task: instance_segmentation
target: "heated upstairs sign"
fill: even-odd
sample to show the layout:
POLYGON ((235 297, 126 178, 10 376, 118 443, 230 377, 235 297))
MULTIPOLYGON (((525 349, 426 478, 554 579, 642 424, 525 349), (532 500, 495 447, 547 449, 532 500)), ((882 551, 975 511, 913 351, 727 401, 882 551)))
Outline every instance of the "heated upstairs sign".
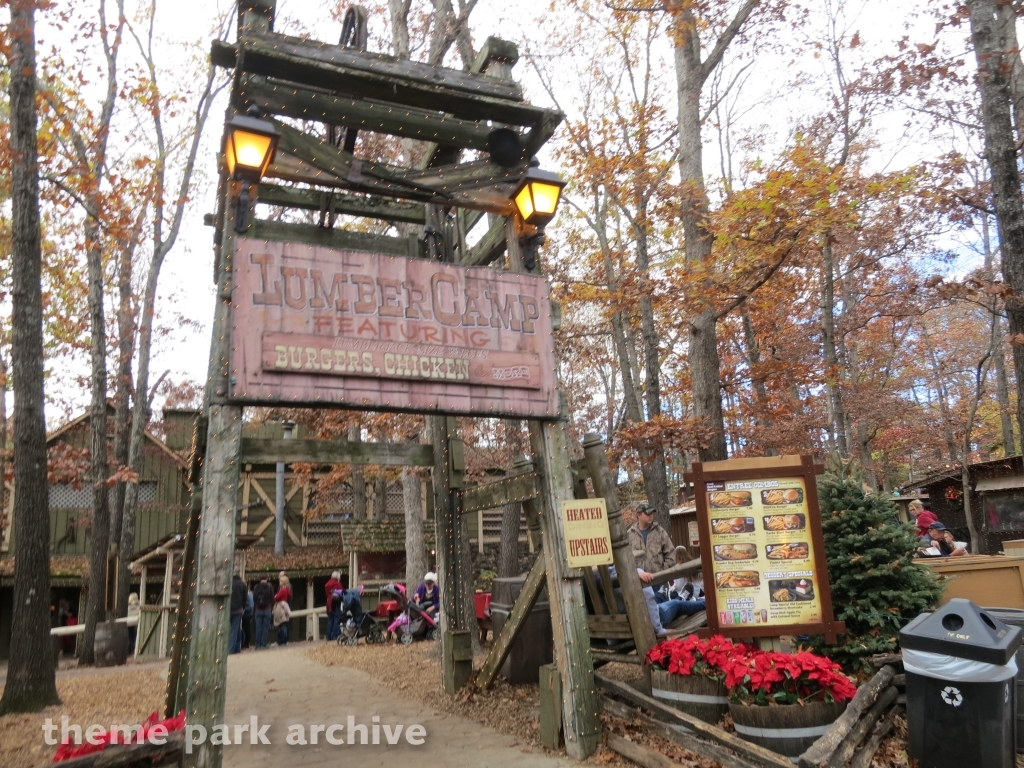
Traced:
POLYGON ((558 413, 549 286, 538 276, 357 251, 238 238, 234 262, 231 400, 248 403, 357 406, 361 408, 550 418, 558 413))
POLYGON ((606 503, 604 498, 590 498, 561 502, 561 509, 567 560, 569 568, 579 568, 613 564, 613 557, 606 503))

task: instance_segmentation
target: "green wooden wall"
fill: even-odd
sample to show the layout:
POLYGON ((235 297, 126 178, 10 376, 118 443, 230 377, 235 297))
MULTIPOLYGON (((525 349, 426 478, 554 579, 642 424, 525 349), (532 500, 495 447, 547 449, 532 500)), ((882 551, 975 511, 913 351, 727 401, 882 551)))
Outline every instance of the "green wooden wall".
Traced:
MULTIPOLYGON (((183 480, 184 476, 182 468, 166 451, 147 439, 139 482, 156 484, 154 501, 140 504, 136 522, 136 552, 170 534, 184 531, 187 519, 188 490, 183 480)), ((50 519, 51 553, 57 555, 83 555, 90 553, 91 541, 88 522, 91 514, 91 506, 62 507, 50 504, 50 519)), ((50 449, 61 442, 79 449, 89 448, 89 421, 85 420, 50 441, 50 449)), ((14 550, 17 530, 12 527, 10 552, 14 550)), ((77 496, 88 496, 87 481, 77 496)))

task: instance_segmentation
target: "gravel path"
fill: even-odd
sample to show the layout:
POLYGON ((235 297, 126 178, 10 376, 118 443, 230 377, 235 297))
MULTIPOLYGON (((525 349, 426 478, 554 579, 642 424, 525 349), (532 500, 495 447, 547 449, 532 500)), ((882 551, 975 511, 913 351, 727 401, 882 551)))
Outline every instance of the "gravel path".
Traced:
MULTIPOLYGON (((323 652, 325 645, 308 652, 298 648, 273 649, 230 657, 226 722, 247 722, 250 716, 257 715, 261 724, 274 723, 267 733, 271 746, 225 746, 224 768, 279 768, 283 765, 336 766, 354 758, 356 751, 361 768, 370 768, 408 764, 421 768, 519 768, 523 766, 552 768, 578 765, 564 756, 537 754, 534 748, 461 716, 441 712, 409 692, 386 687, 363 671, 346 666, 323 666, 309 656, 323 652), (370 725, 372 716, 379 716, 381 724, 422 724, 427 734, 424 745, 412 746, 403 739, 401 745, 328 745, 320 733, 318 745, 292 746, 284 742, 291 724, 314 724, 346 724, 349 714, 359 723, 370 725)), ((394 668, 423 663, 425 643, 408 648, 388 647, 407 652, 404 658, 391 657, 394 668)), ((379 649, 361 647, 350 652, 375 651, 379 649)), ((347 729, 340 734, 347 739, 347 729)))

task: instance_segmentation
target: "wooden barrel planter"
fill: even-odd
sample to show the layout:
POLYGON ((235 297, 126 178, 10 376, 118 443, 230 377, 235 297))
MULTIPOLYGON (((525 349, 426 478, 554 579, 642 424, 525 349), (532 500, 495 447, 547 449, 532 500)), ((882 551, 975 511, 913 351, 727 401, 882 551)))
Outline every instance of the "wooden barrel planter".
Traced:
POLYGON ((832 724, 845 710, 848 702, 813 702, 805 705, 773 706, 761 706, 730 703, 729 709, 738 735, 749 741, 788 757, 797 757, 809 748, 832 724))
POLYGON ((97 623, 96 627, 94 647, 95 666, 100 667, 125 665, 129 652, 129 636, 127 624, 110 621, 97 623))
POLYGON ((662 670, 652 669, 652 693, 653 697, 679 710, 695 716, 709 723, 715 724, 723 717, 729 706, 726 688, 723 683, 700 676, 688 676, 672 675, 662 670))

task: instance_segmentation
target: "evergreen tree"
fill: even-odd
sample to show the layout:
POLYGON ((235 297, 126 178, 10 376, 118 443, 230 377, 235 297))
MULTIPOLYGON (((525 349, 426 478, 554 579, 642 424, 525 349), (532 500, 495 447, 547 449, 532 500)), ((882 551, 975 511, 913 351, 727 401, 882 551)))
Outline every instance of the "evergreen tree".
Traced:
POLYGON ((856 478, 828 473, 821 478, 818 488, 825 547, 835 618, 846 623, 846 633, 835 646, 825 646, 823 638, 815 638, 816 649, 836 660, 850 673, 870 671, 867 660, 871 655, 897 652, 899 630, 922 612, 932 610, 941 596, 942 586, 931 570, 913 559, 919 544, 912 525, 901 522, 891 501, 885 497, 867 493, 856 478))

